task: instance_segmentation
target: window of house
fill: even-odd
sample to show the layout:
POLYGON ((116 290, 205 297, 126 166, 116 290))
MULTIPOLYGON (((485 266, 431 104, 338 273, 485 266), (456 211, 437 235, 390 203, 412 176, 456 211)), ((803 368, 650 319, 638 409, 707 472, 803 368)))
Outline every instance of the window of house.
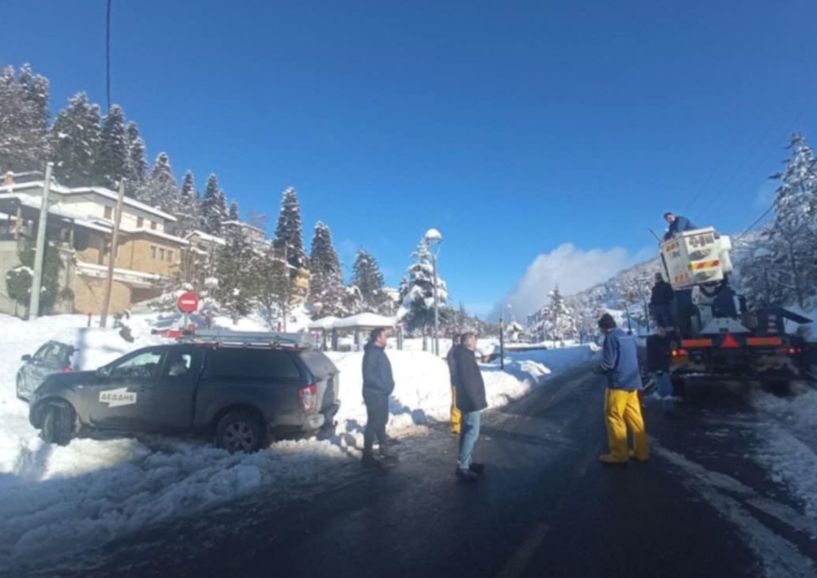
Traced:
POLYGON ((104 218, 108 219, 112 219, 113 215, 113 208, 109 206, 105 206, 104 209, 104 218))
POLYGON ((155 221, 151 221, 150 225, 151 229, 152 230, 156 230, 157 226, 157 223, 155 221))
POLYGON ((165 260, 165 250, 164 248, 160 248, 159 250, 160 260, 165 260))
POLYGON ((173 252, 172 250, 168 250, 167 253, 167 260, 168 262, 172 262, 173 260, 173 252))
POLYGON ((138 217, 137 218, 137 226, 138 228, 142 228, 144 225, 144 218, 140 216, 138 217))
POLYGON ((157 247, 155 246, 151 246, 150 249, 151 257, 152 259, 156 259, 157 255, 157 247))

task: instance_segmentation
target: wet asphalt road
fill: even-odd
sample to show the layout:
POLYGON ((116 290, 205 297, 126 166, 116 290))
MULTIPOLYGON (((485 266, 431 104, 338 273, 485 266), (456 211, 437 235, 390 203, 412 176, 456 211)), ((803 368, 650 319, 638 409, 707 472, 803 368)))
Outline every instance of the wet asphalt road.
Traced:
MULTIPOLYGON (((477 456, 488 468, 479 484, 465 486, 454 479, 456 439, 441 426, 433 428, 429 436, 402 442, 400 465, 385 472, 362 470, 355 462, 341 466, 334 486, 282 506, 267 506, 275 488, 207 514, 150 530, 108 548, 93 566, 74 573, 86 576, 286 576, 378 578, 410 576, 513 577, 698 577, 815 576, 812 560, 817 560, 817 527, 800 513, 803 506, 770 481, 766 472, 747 457, 757 440, 759 415, 734 392, 723 390, 699 394, 680 406, 678 418, 669 421, 648 403, 645 414, 654 449, 650 463, 602 467, 596 458, 605 447, 601 385, 585 368, 568 373, 501 409, 485 413, 477 456)), ((41 575, 71 574, 51 569, 41 575)))

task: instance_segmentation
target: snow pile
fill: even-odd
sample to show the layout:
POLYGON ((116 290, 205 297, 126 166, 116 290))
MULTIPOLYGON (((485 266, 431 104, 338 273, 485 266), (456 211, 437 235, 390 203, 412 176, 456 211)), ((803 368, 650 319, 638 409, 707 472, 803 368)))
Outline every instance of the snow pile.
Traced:
POLYGON ((506 368, 509 362, 535 362, 553 371, 560 372, 584 363, 590 362, 599 350, 598 346, 594 344, 584 344, 560 348, 523 351, 505 350, 506 368))
MULTIPOLYGON (((9 568, 20 570, 26 562, 69 555, 125 535, 137 529, 179 515, 187 515, 273 484, 280 499, 313 491, 318 484, 338 477, 338 466, 360 458, 366 414, 362 399, 362 353, 330 353, 341 371, 340 386, 342 404, 335 435, 323 440, 280 441, 257 454, 230 454, 211 446, 208 441, 146 435, 131 437, 100 435, 75 439, 66 448, 45 444, 28 422, 28 405, 15 398, 15 377, 22 353, 33 353, 46 339, 57 338, 80 348, 74 362, 78 369, 95 368, 134 348, 161 341, 150 329, 172 325, 177 315, 135 315, 127 320, 135 341, 125 341, 116 329, 87 329, 85 316, 57 316, 26 322, 5 316, 0 320, 7 329, 0 337, 0 536, 0 573, 9 568)), ((389 434, 397 437, 430 435, 429 423, 448 420, 450 401, 449 376, 446 361, 425 352, 388 350, 397 382, 390 408, 389 434)), ((504 372, 495 363, 482 365, 489 401, 494 408, 540 384, 555 366, 563 368, 584 361, 590 349, 570 348, 548 352, 512 352, 504 372)))
POLYGON ((806 389, 791 397, 780 397, 762 392, 757 393, 752 401, 754 406, 774 417, 785 426, 766 420, 758 426, 762 429, 758 437, 763 441, 762 446, 757 450, 755 458, 769 470, 773 481, 784 484, 804 502, 806 516, 817 519, 817 433, 817 392, 813 389, 806 389))

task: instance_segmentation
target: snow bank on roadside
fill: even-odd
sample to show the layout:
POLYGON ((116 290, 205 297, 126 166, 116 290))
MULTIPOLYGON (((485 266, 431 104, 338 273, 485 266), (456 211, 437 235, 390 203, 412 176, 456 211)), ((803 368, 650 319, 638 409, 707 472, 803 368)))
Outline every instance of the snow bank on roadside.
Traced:
MULTIPOLYGON (((365 415, 361 392, 362 353, 330 354, 341 370, 341 406, 336 434, 327 440, 281 441, 254 455, 232 454, 213 448, 205 441, 153 436, 83 438, 73 440, 66 448, 44 444, 28 422, 27 405, 15 398, 14 381, 21 354, 34 352, 45 340, 55 337, 81 348, 76 361, 78 369, 98 367, 127 351, 161 340, 149 334, 151 327, 167 325, 167 315, 135 315, 128 321, 136 340, 129 344, 113 330, 86 329, 84 316, 55 316, 27 323, 10 317, 0 319, 8 329, 0 338, 0 536, 0 568, 22 568, 26 561, 61 557, 97 546, 136 530, 179 515, 186 515, 272 485, 281 499, 309 490, 333 477, 338 465, 359 458, 365 415)), ((388 351, 398 384, 391 405, 390 436, 428 436, 430 421, 447 419, 450 405, 449 376, 445 361, 422 351, 388 351)), ((490 404, 497 407, 539 385, 551 370, 545 365, 522 352, 512 354, 504 372, 495 363, 482 366, 490 404)), ((561 354, 547 353, 551 363, 562 368, 583 361, 587 355, 563 349, 561 354)))
POLYGON ((803 502, 807 516, 817 519, 817 391, 803 385, 792 397, 780 397, 764 392, 758 392, 753 396, 752 404, 759 409, 777 418, 784 426, 765 420, 757 425, 761 430, 758 437, 764 442, 755 453, 755 459, 769 470, 771 479, 776 482, 785 484, 803 502))

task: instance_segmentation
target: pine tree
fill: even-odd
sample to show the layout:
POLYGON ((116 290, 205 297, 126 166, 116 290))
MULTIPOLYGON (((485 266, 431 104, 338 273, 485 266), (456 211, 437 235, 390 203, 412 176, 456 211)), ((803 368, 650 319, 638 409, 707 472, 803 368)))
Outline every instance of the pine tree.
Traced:
POLYGON ((152 168, 151 173, 139 193, 138 199, 147 204, 158 208, 172 215, 180 214, 181 210, 179 191, 167 153, 162 152, 157 157, 152 168))
POLYGON ((281 329, 286 330, 287 317, 291 309, 292 291, 288 265, 282 256, 278 255, 274 249, 270 248, 265 254, 256 258, 253 268, 257 290, 257 298, 261 314, 266 321, 271 330, 277 330, 280 323, 281 329))
POLYGON ((201 226, 204 231, 210 234, 218 236, 223 235, 223 223, 228 217, 225 194, 219 187, 218 179, 215 174, 211 174, 208 179, 201 205, 201 226))
POLYGON ((342 274, 337 254, 333 246, 329 227, 319 221, 316 225, 311 247, 310 265, 311 269, 310 290, 308 301, 316 306, 318 316, 337 315, 342 312, 344 293, 342 274))
POLYGON ((47 137, 49 88, 48 82, 44 77, 32 74, 29 65, 24 65, 17 76, 12 66, 7 67, 0 72, 0 172, 11 171, 41 170, 49 155, 49 145, 47 137))
POLYGON ((277 246, 286 247, 287 259, 288 263, 296 269, 306 268, 308 264, 304 248, 301 215, 296 190, 291 187, 283 191, 282 205, 279 215, 275 236, 277 246))
POLYGON ((146 178, 147 167, 145 142, 140 135, 138 127, 133 121, 127 124, 126 132, 127 134, 128 156, 127 171, 126 176, 127 182, 126 193, 130 196, 135 196, 143 184, 146 178))
MULTIPOLYGON (((434 273, 432 261, 432 255, 424 237, 412 255, 416 261, 407 269, 408 279, 402 280, 400 292, 405 325, 410 332, 419 329, 424 331, 433 323, 434 313, 434 273)), ((446 283, 437 275, 438 308, 441 309, 447 302, 448 296, 446 283)))
POLYGON ((376 259, 362 248, 357 251, 355 262, 353 266, 351 285, 356 287, 360 293, 363 309, 372 311, 387 315, 391 314, 388 296, 384 292, 384 279, 376 259))
POLYGON ((48 108, 50 87, 49 82, 44 76, 33 74, 30 64, 26 63, 20 68, 19 80, 24 92, 24 99, 29 105, 30 118, 26 120, 27 124, 36 131, 35 140, 39 146, 46 146, 45 139, 47 135, 49 120, 49 112, 48 108))
POLYGON ((177 232, 180 234, 187 234, 199 227, 200 219, 200 201, 198 193, 196 189, 192 171, 189 170, 185 173, 179 195, 181 211, 177 216, 178 221, 177 226, 177 232))
POLYGON ((68 106, 58 114, 50 133, 52 157, 55 162, 55 176, 61 182, 69 186, 86 186, 95 184, 96 171, 95 164, 100 141, 100 122, 99 107, 89 102, 85 93, 80 92, 69 100, 68 106))
POLYGON ((777 279, 784 300, 804 306, 808 287, 813 287, 817 279, 817 266, 813 260, 814 248, 817 244, 817 159, 801 134, 793 134, 789 144, 792 154, 783 172, 773 177, 781 182, 776 192, 774 204, 775 217, 772 225, 768 230, 768 236, 772 243, 770 248, 772 253, 771 261, 775 264, 777 279))
POLYGON ((228 221, 240 221, 240 216, 238 203, 234 200, 230 205, 228 217, 228 221))
POLYGON ((100 148, 96 157, 97 183, 112 189, 116 189, 122 179, 127 177, 129 172, 129 146, 125 123, 124 113, 119 105, 113 105, 103 120, 100 135, 100 148))
POLYGON ((249 315, 257 298, 259 289, 259 281, 257 271, 256 256, 250 245, 239 230, 235 228, 220 253, 217 265, 218 288, 217 297, 222 306, 228 310, 235 324, 241 316, 249 315))
POLYGON ((568 306, 557 285, 549 294, 550 303, 542 309, 542 330, 545 339, 562 342, 566 339, 575 338, 577 331, 577 323, 572 309, 568 306))

